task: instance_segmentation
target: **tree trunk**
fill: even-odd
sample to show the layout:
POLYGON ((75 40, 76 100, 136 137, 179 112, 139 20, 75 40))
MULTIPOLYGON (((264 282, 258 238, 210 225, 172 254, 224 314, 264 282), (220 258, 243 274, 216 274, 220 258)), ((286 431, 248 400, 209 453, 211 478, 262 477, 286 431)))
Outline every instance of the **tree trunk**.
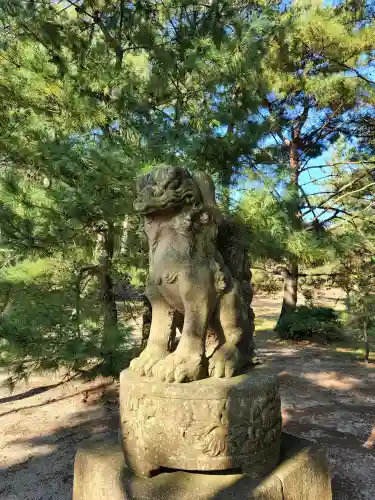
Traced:
POLYGON ((282 306, 278 321, 275 329, 277 330, 280 322, 283 317, 287 314, 294 311, 297 305, 297 299, 298 277, 298 263, 295 261, 293 261, 290 266, 290 270, 285 268, 283 270, 284 286, 284 290, 282 306))
POLYGON ((230 180, 228 181, 224 180, 223 182, 222 191, 221 195, 223 208, 225 212, 229 212, 230 206, 230 180))
MULTIPOLYGON (((103 361, 110 373, 114 367, 115 352, 118 342, 118 328, 117 330, 118 319, 117 306, 115 298, 113 277, 113 260, 118 232, 116 235, 116 229, 112 221, 106 221, 105 226, 101 235, 101 245, 99 259, 100 294, 102 305, 102 310, 104 318, 103 323, 103 333, 101 347, 103 361)), ((117 58, 116 68, 120 69, 122 64, 123 52, 119 44, 116 50, 116 60, 117 58)), ((108 120, 103 127, 103 134, 107 139, 111 139, 110 124, 108 120)), ((104 98, 110 100, 109 94, 104 98)))
POLYGON ((369 361, 370 350, 370 346, 368 336, 368 324, 367 317, 364 321, 363 328, 364 335, 365 349, 365 362, 368 363, 369 361))
POLYGON ((146 298, 144 301, 144 311, 142 317, 142 327, 141 348, 142 350, 146 347, 148 340, 150 332, 151 327, 152 315, 152 308, 150 303, 146 298))
MULTIPOLYGON (((232 160, 230 152, 227 150, 223 159, 222 172, 222 180, 221 199, 224 211, 229 212, 230 208, 231 183, 232 179, 233 170, 232 160)), ((226 136, 228 137, 233 136, 234 132, 234 123, 230 122, 227 129, 226 136)))
MULTIPOLYGON (((290 189, 292 190, 293 198, 293 204, 291 214, 291 218, 294 229, 302 230, 302 215, 300 210, 299 193, 300 158, 297 145, 300 137, 301 126, 298 122, 292 130, 292 140, 288 143, 289 149, 290 183, 290 189)), ((282 306, 279 318, 275 329, 277 330, 281 320, 286 314, 295 311, 297 304, 298 282, 298 261, 292 258, 290 265, 290 269, 283 269, 284 285, 284 292, 282 306)))
POLYGON ((346 311, 348 314, 351 310, 351 303, 350 290, 348 289, 345 290, 346 295, 345 300, 345 305, 346 311))
POLYGON ((115 347, 116 340, 114 336, 116 332, 117 324, 117 308, 113 286, 113 280, 112 278, 113 268, 114 242, 115 238, 113 223, 108 223, 107 229, 102 236, 102 250, 99 262, 99 270, 101 294, 102 308, 104 319, 104 323, 102 345, 103 349, 107 352, 111 352, 115 347))

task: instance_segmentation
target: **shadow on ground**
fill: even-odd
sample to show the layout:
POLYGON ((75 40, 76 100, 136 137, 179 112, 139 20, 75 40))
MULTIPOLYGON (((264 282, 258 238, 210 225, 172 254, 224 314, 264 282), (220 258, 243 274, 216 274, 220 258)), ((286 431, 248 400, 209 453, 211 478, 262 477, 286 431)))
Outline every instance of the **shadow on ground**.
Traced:
POLYGON ((320 443, 325 449, 331 463, 333 482, 334 500, 370 500, 375 498, 375 476, 372 472, 375 468, 375 365, 362 363, 344 353, 337 353, 334 348, 327 348, 311 345, 284 345, 274 341, 269 333, 263 336, 259 331, 257 337, 258 351, 261 358, 279 378, 283 412, 283 425, 285 431, 320 443))
POLYGON ((18 401, 24 399, 43 393, 56 387, 62 384, 58 383, 55 383, 57 384, 53 384, 45 386, 34 388, 19 394, 8 396, 9 397, 0 398, 0 404, 9 403, 9 402, 18 401))
MULTIPOLYGON (((4 437, 7 442, 5 446, 0 443, 0 499, 5 500, 70 500, 72 493, 73 470, 75 454, 81 443, 91 438, 100 439, 117 434, 118 424, 118 413, 117 404, 112 403, 117 400, 117 391, 115 386, 107 384, 96 384, 93 388, 87 387, 83 390, 72 390, 71 394, 63 395, 41 403, 10 410, 0 414, 0 423, 13 419, 14 423, 6 428, 4 437), (53 425, 54 431, 49 433, 39 433, 36 427, 34 436, 25 429, 30 426, 30 419, 39 419, 46 421, 46 426, 53 425), (69 404, 78 410, 65 414, 61 409, 61 405, 69 404), (56 408, 56 413, 53 417, 53 408, 56 408)), ((45 392, 45 387, 37 388, 27 392, 36 395, 45 392)), ((16 398, 11 400, 13 402, 24 398, 16 398)))

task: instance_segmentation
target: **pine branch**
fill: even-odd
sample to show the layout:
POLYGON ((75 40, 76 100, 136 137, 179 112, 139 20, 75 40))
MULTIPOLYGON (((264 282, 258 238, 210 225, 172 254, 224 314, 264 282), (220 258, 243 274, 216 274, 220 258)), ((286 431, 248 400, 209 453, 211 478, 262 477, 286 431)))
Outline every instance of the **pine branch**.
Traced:
MULTIPOLYGON (((335 58, 324 53, 324 49, 328 48, 323 46, 322 50, 318 52, 314 51, 311 47, 308 46, 305 41, 299 38, 300 42, 312 53, 317 56, 325 58, 326 60, 334 63, 346 70, 351 71, 355 73, 357 77, 370 84, 375 86, 375 82, 369 79, 360 73, 357 69, 347 65, 345 61, 341 61, 335 58)), ((352 57, 358 53, 356 52, 350 55, 352 57)))
POLYGON ((319 184, 320 182, 321 181, 325 179, 335 177, 335 175, 334 174, 330 174, 325 176, 318 178, 320 179, 313 179, 308 182, 302 184, 302 186, 306 186, 312 184, 319 184))
MULTIPOLYGON (((272 275, 277 276, 282 276, 284 272, 288 273, 290 271, 286 268, 281 266, 279 267, 274 271, 269 270, 265 267, 256 266, 252 266, 251 269, 253 269, 260 270, 272 275)), ((298 277, 322 277, 320 276, 335 277, 341 275, 345 273, 308 273, 310 274, 304 273, 298 273, 298 277)))
MULTIPOLYGON (((329 163, 319 165, 315 165, 308 167, 302 169, 301 171, 307 171, 320 168, 324 168, 328 167, 344 165, 355 165, 370 164, 374 164, 375 166, 375 161, 347 161, 343 162, 339 162, 329 163)), ((368 173, 374 172, 375 168, 374 166, 374 168, 368 171, 368 173)))
MULTIPOLYGON (((325 204, 335 198, 339 194, 344 191, 349 187, 368 175, 370 173, 375 170, 375 169, 371 169, 370 171, 366 171, 365 173, 341 187, 338 191, 329 196, 316 207, 323 209, 325 204)), ((375 185, 375 182, 374 182, 367 185, 356 190, 354 190, 348 193, 345 193, 335 200, 335 203, 337 203, 341 200, 347 196, 360 192, 374 185, 375 185)), ((309 213, 311 213, 311 209, 304 214, 305 216, 309 213)), ((322 214, 319 215, 320 218, 327 210, 324 210, 322 214)))
POLYGON ((89 11, 85 10, 82 4, 78 4, 71 0, 66 1, 72 6, 74 6, 77 12, 81 12, 85 14, 92 19, 94 23, 100 28, 104 36, 105 41, 111 46, 115 53, 117 62, 116 63, 117 67, 121 67, 123 56, 124 51, 120 43, 108 30, 97 12, 91 13, 89 11))
POLYGON ((357 69, 350 66, 343 62, 341 62, 338 60, 334 58, 326 56, 328 60, 329 60, 337 64, 347 70, 351 71, 355 73, 357 77, 370 84, 371 85, 375 85, 375 81, 373 81, 361 74, 357 69))

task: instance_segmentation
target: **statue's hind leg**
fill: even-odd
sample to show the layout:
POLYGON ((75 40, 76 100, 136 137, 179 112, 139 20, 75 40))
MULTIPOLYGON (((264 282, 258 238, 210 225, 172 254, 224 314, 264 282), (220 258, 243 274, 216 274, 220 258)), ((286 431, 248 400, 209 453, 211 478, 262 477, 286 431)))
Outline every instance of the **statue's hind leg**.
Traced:
POLYGON ((253 341, 253 319, 249 305, 246 302, 239 284, 234 280, 232 289, 223 295, 213 318, 212 319, 212 327, 216 331, 218 336, 224 339, 224 343, 216 350, 209 360, 209 375, 213 377, 228 378, 239 373, 244 369, 246 365, 250 365, 252 354, 254 348, 253 341))

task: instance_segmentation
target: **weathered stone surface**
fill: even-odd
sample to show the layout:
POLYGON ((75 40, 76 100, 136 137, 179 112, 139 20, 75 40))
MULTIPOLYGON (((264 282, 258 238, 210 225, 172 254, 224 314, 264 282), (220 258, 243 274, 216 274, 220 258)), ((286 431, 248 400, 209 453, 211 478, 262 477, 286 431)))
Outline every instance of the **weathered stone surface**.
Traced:
POLYGON ((120 445, 114 442, 108 441, 106 442, 89 444, 79 450, 76 457, 75 466, 73 500, 209 500, 238 500, 283 500, 281 482, 276 476, 270 477, 259 483, 242 474, 208 474, 190 473, 179 471, 162 473, 151 479, 146 479, 135 475, 125 467, 124 459, 120 445))
POLYGON ((119 444, 114 441, 88 443, 77 452, 75 463, 73 500, 243 500, 286 500, 297 498, 301 500, 332 500, 327 463, 324 453, 315 445, 308 441, 282 434, 282 449, 284 458, 275 470, 266 477, 256 481, 243 474, 208 474, 184 472, 164 472, 149 480, 135 475, 125 468, 124 457, 119 444), (310 465, 314 470, 314 480, 325 487, 318 490, 312 486, 306 488, 300 484, 305 483, 310 465), (301 460, 301 453, 307 460, 301 460), (316 467, 316 459, 320 465, 316 467), (303 496, 289 496, 296 494, 303 496), (293 477, 293 481, 288 480, 293 477))
POLYGON ((277 468, 274 473, 280 480, 283 484, 284 500, 298 500, 312 498, 319 500, 332 500, 331 482, 327 458, 323 450, 319 446, 307 441, 284 433, 282 443, 282 455, 283 459, 282 466, 277 468))
POLYGON ((134 205, 135 210, 144 216, 144 228, 149 240, 149 274, 146 289, 146 294, 152 306, 152 320, 147 346, 138 358, 132 361, 131 368, 140 374, 168 382, 187 382, 207 377, 228 378, 243 372, 252 363, 253 347, 254 316, 250 304, 252 299, 251 274, 241 226, 235 221, 223 215, 216 205, 214 185, 209 175, 204 173, 192 175, 185 169, 168 166, 153 171, 141 178, 137 185, 138 195, 134 205), (177 327, 182 333, 178 346, 174 341, 177 327))
POLYGON ((130 370, 123 370, 120 379, 120 416, 121 438, 128 467, 140 475, 148 476, 162 466, 177 469, 197 471, 207 471, 231 469, 239 467, 254 477, 265 474, 274 468, 279 461, 281 425, 280 400, 277 379, 264 367, 255 367, 246 374, 228 379, 207 379, 186 384, 167 384, 148 378, 139 376, 130 370))
POLYGON ((123 482, 123 478, 125 467, 124 457, 120 445, 116 442, 112 440, 107 440, 103 442, 96 442, 88 443, 79 450, 76 455, 74 467, 73 500, 123 500, 128 498, 125 494, 123 482))

